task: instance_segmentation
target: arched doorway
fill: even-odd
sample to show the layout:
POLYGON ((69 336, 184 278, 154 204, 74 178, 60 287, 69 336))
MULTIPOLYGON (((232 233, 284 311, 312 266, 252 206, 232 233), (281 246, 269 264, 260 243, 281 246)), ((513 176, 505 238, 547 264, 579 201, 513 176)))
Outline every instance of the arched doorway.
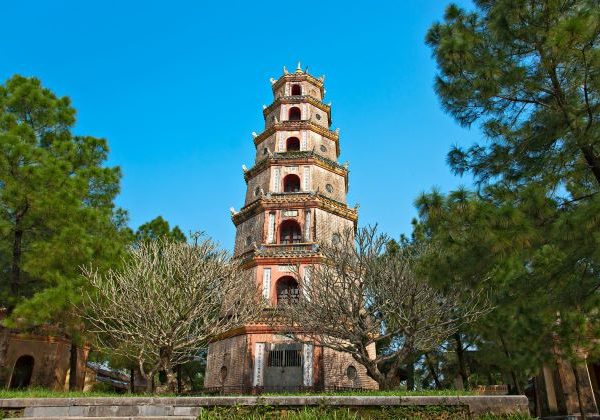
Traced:
POLYGON ((300 225, 294 220, 289 219, 282 222, 280 226, 280 244, 288 244, 299 243, 302 241, 302 237, 300 225))
POLYGON ((10 382, 10 388, 13 389, 25 388, 30 385, 34 364, 34 358, 29 355, 25 355, 18 358, 14 366, 10 382))
POLYGON ((300 85, 296 84, 294 85, 292 85, 292 87, 291 92, 292 96, 298 96, 302 94, 302 90, 300 85))
POLYGON ((283 180, 284 188, 284 192, 299 192, 300 190, 300 177, 294 174, 288 174, 283 180))
POLYGON ((300 149, 300 140, 296 137, 291 137, 287 139, 286 144, 286 151, 299 151, 300 149))
POLYGON ((294 304, 298 302, 299 298, 299 288, 298 283, 293 277, 289 276, 284 276, 278 280, 276 285, 277 297, 277 305, 288 304, 294 304))
POLYGON ((300 108, 296 107, 293 107, 289 109, 289 118, 287 118, 291 121, 297 121, 301 120, 301 112, 300 108))

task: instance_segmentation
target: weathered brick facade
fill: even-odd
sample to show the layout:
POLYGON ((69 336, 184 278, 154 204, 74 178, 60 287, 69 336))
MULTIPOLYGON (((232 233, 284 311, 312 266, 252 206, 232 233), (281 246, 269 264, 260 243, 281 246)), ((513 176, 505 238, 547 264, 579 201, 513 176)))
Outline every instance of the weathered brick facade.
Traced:
MULTIPOLYGON (((69 383, 71 352, 71 341, 60 336, 27 333, 0 327, 0 388, 6 387, 35 386, 59 390, 68 389, 69 383)), ((77 368, 76 389, 83 390, 86 363, 89 350, 88 346, 77 348, 77 368)))
MULTIPOLYGON (((292 73, 286 73, 278 80, 272 80, 274 102, 264 109, 265 131, 253 135, 256 149, 255 164, 250 168, 244 168, 244 176, 247 186, 244 207, 232 215, 236 230, 234 254, 251 274, 269 305, 276 306, 279 300, 292 296, 299 297, 300 291, 291 266, 300 266, 300 276, 305 274, 305 268, 320 261, 317 242, 330 240, 333 234, 348 227, 353 228, 357 221, 357 210, 347 207, 348 173, 347 165, 340 165, 337 161, 340 152, 338 131, 330 131, 331 119, 330 106, 322 102, 324 93, 323 80, 299 69, 292 73)), ((323 348, 317 343, 302 344, 294 342, 281 334, 277 327, 266 325, 248 325, 209 346, 205 386, 236 390, 258 387, 273 388, 333 386, 374 388, 378 385, 367 376, 364 369, 354 361, 350 355, 323 348)))

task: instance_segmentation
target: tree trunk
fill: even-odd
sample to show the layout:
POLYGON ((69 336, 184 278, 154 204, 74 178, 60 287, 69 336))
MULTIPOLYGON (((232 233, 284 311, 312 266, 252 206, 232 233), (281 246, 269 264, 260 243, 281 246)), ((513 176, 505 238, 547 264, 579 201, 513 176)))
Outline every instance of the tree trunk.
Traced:
POLYGON ((440 389, 441 388, 441 384, 439 380, 439 378, 431 360, 428 353, 426 351, 425 356, 425 361, 429 371, 434 381, 436 389, 440 389))
POLYGON ((133 394, 134 392, 135 394, 135 371, 133 367, 131 368, 130 369, 130 383, 129 392, 133 394))
POLYGON ((181 364, 178 364, 176 368, 177 378, 177 393, 180 394, 183 392, 182 375, 182 368, 181 364))
POLYGON ((165 371, 167 378, 167 385, 169 393, 176 393, 177 391, 177 377, 172 368, 166 368, 165 371))
POLYGON ((78 368, 77 370, 78 362, 78 348, 75 342, 71 341, 70 354, 70 363, 69 386, 69 391, 77 391, 77 384, 78 368))
POLYGON ((580 379, 578 365, 577 361, 573 365, 573 371, 575 382, 575 386, 577 395, 580 414, 582 420, 587 420, 586 409, 584 405, 582 396, 580 379))
POLYGON ((14 298, 20 296, 21 278, 21 271, 22 249, 23 230, 19 228, 19 220, 17 220, 17 226, 14 233, 13 240, 12 259, 10 288, 12 294, 14 298))
POLYGON ((521 395, 523 394, 523 391, 521 387, 516 374, 514 370, 510 368, 510 372, 511 376, 514 386, 516 394, 521 395))
MULTIPOLYGON (((519 395, 523 394, 523 390, 522 389, 516 373, 512 368, 511 366, 510 371, 511 378, 513 382, 514 388, 515 393, 519 395)), ((507 359, 510 361, 512 360, 512 357, 510 353, 503 337, 500 333, 499 335, 500 341, 502 345, 503 351, 507 359)))
POLYGON ((456 348, 455 348, 457 356, 459 370, 459 374, 462 379, 464 389, 469 389, 468 380, 468 374, 466 368, 466 364, 464 352, 461 337, 458 331, 454 336, 456 343, 456 348))
POLYGON ((600 161, 595 155, 591 146, 582 146, 581 149, 587 164, 589 165, 592 172, 598 184, 600 184, 600 161))
POLYGON ((413 391, 415 388, 415 372, 414 374, 415 369, 414 367, 415 361, 415 356, 411 355, 407 364, 406 363, 407 373, 406 387, 408 391, 413 391))

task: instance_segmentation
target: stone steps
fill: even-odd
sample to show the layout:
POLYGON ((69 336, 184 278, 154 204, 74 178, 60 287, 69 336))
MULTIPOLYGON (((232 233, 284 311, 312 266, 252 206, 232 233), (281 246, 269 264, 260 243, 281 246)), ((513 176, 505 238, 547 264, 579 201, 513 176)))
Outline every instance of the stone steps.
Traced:
MULTIPOLYGON (((60 420, 86 420, 90 419, 99 420, 109 420, 117 418, 124 420, 163 420, 166 418, 163 416, 147 416, 125 417, 116 417, 112 416, 108 417, 75 417, 67 416, 51 417, 45 416, 43 417, 29 417, 7 418, 4 420, 19 420, 25 418, 32 420, 41 420, 45 419, 60 420)), ((168 419, 177 420, 195 420, 198 418, 195 416, 169 416, 168 419)))

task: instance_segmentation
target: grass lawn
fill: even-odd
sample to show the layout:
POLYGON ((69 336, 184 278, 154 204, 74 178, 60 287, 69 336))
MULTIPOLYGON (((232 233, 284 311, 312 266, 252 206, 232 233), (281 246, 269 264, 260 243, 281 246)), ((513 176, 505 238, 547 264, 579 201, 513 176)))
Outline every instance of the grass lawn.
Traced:
MULTIPOLYGON (((65 398, 88 397, 148 397, 152 396, 161 397, 173 397, 177 394, 145 394, 137 393, 133 395, 99 391, 86 392, 78 391, 73 392, 49 390, 42 388, 31 388, 22 390, 14 390, 0 389, 0 398, 65 398)), ((350 391, 328 392, 319 393, 315 392, 263 393, 262 396, 317 396, 321 395, 326 396, 451 396, 474 395, 467 391, 445 390, 424 390, 418 391, 392 390, 390 391, 350 391)), ((205 396, 200 392, 196 394, 186 394, 186 396, 205 396)))

